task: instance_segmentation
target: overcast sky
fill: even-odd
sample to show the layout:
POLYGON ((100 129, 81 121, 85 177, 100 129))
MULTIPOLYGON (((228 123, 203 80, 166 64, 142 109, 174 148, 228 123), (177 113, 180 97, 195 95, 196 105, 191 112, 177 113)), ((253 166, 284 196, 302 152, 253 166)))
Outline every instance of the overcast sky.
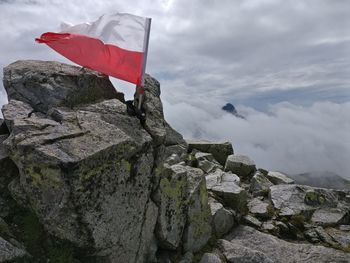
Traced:
MULTIPOLYGON (((232 141, 236 153, 249 155, 260 167, 294 173, 316 170, 328 170, 350 178, 350 14, 350 1, 346 0, 171 0, 106 1, 78 0, 72 1, 42 0, 0 0, 0 68, 18 59, 34 59, 55 60, 71 63, 44 45, 35 44, 34 38, 47 31, 57 31, 61 22, 78 23, 95 20, 102 14, 110 12, 129 12, 137 15, 153 17, 147 71, 161 82, 162 98, 167 119, 170 123, 187 137, 226 140, 232 141), (246 120, 237 119, 219 110, 227 101, 233 103, 239 111, 246 116, 246 120)), ((123 91, 130 98, 135 86, 113 79, 116 88, 123 91)), ((0 104, 6 103, 6 95, 1 85, 0 104)))

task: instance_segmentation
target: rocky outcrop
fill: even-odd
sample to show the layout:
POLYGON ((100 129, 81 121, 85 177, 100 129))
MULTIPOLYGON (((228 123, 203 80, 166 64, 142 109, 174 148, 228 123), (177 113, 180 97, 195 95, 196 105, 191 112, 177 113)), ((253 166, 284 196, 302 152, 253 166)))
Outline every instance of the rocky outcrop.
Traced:
POLYGON ((211 220, 203 171, 195 168, 182 166, 185 170, 184 184, 179 192, 177 203, 172 199, 179 189, 176 185, 172 194, 170 184, 177 182, 177 178, 172 181, 163 167, 167 147, 181 147, 186 154, 187 145, 180 134, 173 130, 164 120, 160 95, 159 83, 148 75, 146 79, 146 95, 144 105, 147 117, 143 126, 136 117, 128 115, 126 106, 106 76, 84 69, 55 62, 19 61, 8 66, 4 71, 4 84, 8 93, 9 103, 3 107, 2 112, 10 135, 3 136, 1 142, 6 148, 0 148, 1 159, 0 168, 8 172, 1 177, 1 187, 10 188, 11 197, 16 199, 17 203, 33 212, 46 232, 52 239, 63 240, 70 243, 74 251, 86 251, 87 257, 102 262, 148 262, 155 260, 156 247, 176 250, 197 251, 203 247, 211 236, 211 220), (9 169, 10 164, 19 169, 19 175, 9 169), (154 199, 156 191, 160 192, 160 200, 154 199), (179 211, 179 214, 171 215, 172 211, 179 211), (6 151, 7 156, 3 156, 2 151, 6 151), (164 178, 168 178, 168 187, 164 178))
POLYGON ((248 156, 234 155, 231 143, 187 141, 164 120, 159 82, 150 76, 146 75, 144 109, 147 116, 141 121, 135 116, 130 116, 121 94, 117 93, 105 75, 56 62, 18 61, 5 69, 4 82, 10 102, 2 108, 4 120, 0 122, 0 261, 37 262, 98 262, 102 263, 129 262, 169 263, 218 262, 327 262, 331 259, 340 262, 347 262, 350 243, 350 192, 295 184, 287 175, 258 168, 248 156))
MULTIPOLYGON (((229 236, 225 237, 231 244, 228 244, 223 250, 224 253, 230 253, 231 247, 239 246, 244 248, 246 252, 237 249, 233 250, 241 253, 241 262, 286 262, 284 263, 293 262, 349 262, 349 254, 334 249, 321 246, 316 246, 308 244, 297 244, 285 241, 268 234, 262 233, 248 226, 240 226, 233 231, 229 236)), ((234 261, 229 261, 230 262, 236 262, 234 261)))
POLYGON ((66 106, 70 107, 82 104, 96 102, 101 100, 118 98, 123 101, 123 95, 116 91, 106 75, 100 74, 94 71, 57 62, 48 61, 22 60, 13 63, 4 68, 4 86, 10 99, 25 102, 32 106, 33 110, 41 112, 47 112, 50 108, 60 106, 66 106))

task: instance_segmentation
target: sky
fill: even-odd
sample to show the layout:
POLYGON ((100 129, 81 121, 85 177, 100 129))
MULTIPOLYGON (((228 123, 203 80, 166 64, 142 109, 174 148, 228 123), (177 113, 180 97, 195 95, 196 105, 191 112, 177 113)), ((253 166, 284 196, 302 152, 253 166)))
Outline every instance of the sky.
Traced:
MULTIPOLYGON (((350 179, 350 1, 346 0, 163 0, 108 1, 78 0, 73 1, 43 0, 0 0, 0 68, 19 59, 31 59, 54 60, 71 63, 44 45, 36 44, 33 39, 48 31, 58 31, 61 22, 68 22, 74 24, 95 20, 104 13, 125 12, 153 18, 146 71, 160 81, 165 114, 169 123, 187 138, 194 138, 232 141, 236 154, 248 155, 260 167, 294 174, 312 171, 330 171, 350 179), (228 102, 233 103, 240 114, 245 116, 246 120, 238 119, 220 109, 228 102)), ((127 98, 131 98, 134 91, 134 85, 112 79, 116 88, 125 93, 127 98)), ((6 93, 0 83, 0 105, 6 103, 6 93)))

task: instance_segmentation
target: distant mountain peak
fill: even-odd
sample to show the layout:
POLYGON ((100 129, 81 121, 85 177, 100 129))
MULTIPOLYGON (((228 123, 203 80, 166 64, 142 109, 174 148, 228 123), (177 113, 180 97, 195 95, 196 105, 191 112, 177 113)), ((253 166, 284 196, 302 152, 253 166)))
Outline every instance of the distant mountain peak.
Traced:
POLYGON ((223 110, 234 115, 236 117, 240 118, 245 119, 245 117, 239 114, 236 109, 234 105, 230 103, 227 103, 226 105, 222 107, 222 111, 223 110))

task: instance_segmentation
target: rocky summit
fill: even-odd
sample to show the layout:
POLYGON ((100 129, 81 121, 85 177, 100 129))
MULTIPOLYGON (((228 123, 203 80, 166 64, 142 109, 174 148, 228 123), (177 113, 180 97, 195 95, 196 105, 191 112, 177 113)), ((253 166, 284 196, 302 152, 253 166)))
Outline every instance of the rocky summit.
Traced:
POLYGON ((160 263, 295 262, 350 262, 350 191, 300 185, 283 173, 261 169, 247 156, 235 154, 231 142, 187 141, 165 121, 160 96, 160 83, 148 74, 145 79, 145 99, 143 105, 146 116, 144 121, 130 115, 122 93, 116 91, 107 76, 85 69, 56 62, 27 60, 13 63, 4 68, 4 85, 10 102, 2 107, 3 118, 0 122, 0 262, 137 263, 160 263))

